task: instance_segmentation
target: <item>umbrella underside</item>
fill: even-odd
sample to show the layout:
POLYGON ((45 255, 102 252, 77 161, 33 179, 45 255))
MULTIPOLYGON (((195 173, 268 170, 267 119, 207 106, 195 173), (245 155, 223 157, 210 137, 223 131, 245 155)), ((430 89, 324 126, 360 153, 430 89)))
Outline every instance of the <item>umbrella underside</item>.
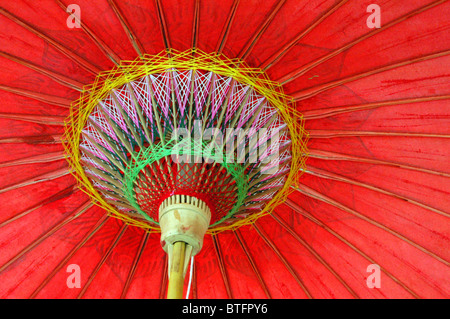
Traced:
MULTIPOLYGON (((244 0, 202 1, 78 0, 81 26, 77 28, 67 1, 28 2, 0 0, 0 251, 0 298, 165 298, 167 291, 169 266, 166 253, 161 248, 158 220, 159 205, 173 195, 196 197, 211 210, 211 226, 187 276, 192 276, 190 298, 446 298, 450 297, 449 203, 449 56, 450 4, 445 0, 376 1, 381 10, 381 26, 370 27, 369 0, 263 1, 244 0), (229 162, 222 152, 209 153, 225 160, 220 163, 174 163, 172 137, 174 124, 195 133, 195 121, 201 121, 201 128, 252 125, 280 131, 278 171, 263 162, 244 165, 229 162), (208 88, 220 88, 210 95, 212 103, 207 107, 208 88)), ((201 155, 192 150, 174 154, 195 160, 201 155)), ((255 144, 248 139, 241 141, 248 156, 255 144)), ((180 144, 203 150, 209 143, 180 144)))

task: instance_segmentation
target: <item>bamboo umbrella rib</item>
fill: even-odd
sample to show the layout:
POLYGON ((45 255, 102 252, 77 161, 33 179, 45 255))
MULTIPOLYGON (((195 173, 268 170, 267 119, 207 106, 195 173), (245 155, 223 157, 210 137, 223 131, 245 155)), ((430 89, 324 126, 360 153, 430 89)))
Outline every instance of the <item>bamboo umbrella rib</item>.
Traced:
MULTIPOLYGON (((194 101, 194 94, 195 90, 194 88, 195 82, 196 70, 192 70, 191 74, 190 85, 189 104, 189 113, 188 128, 188 132, 192 132, 192 122, 194 119, 193 115, 194 101)), ((195 54, 194 51, 193 54, 195 54)))
POLYGON ((116 4, 115 0, 107 0, 110 6, 116 15, 124 30, 130 42, 135 50, 139 56, 143 56, 143 54, 145 51, 136 35, 133 32, 131 27, 123 14, 116 4))
POLYGON ((285 4, 286 0, 280 0, 271 8, 270 12, 266 17, 265 19, 259 27, 254 33, 253 37, 249 40, 238 56, 239 59, 245 60, 250 54, 256 44, 261 37, 269 26, 279 11, 283 6, 285 4))
MULTIPOLYGON (((106 157, 112 162, 110 163, 109 163, 96 157, 96 155, 91 152, 87 150, 84 150, 84 153, 90 155, 90 159, 94 161, 96 165, 106 172, 108 172, 114 176, 114 177, 120 181, 122 178, 120 173, 118 172, 121 170, 122 166, 120 163, 113 161, 110 160, 114 158, 112 156, 106 157), (111 171, 110 168, 114 168, 111 171)), ((82 160, 83 164, 89 165, 90 167, 94 167, 94 165, 93 165, 87 161, 82 160)))
POLYGON ((254 201, 254 200, 259 198, 265 195, 273 193, 277 191, 283 187, 284 187, 284 185, 280 185, 280 186, 270 188, 263 191, 258 192, 251 196, 247 196, 246 200, 250 202, 250 201, 254 201))
POLYGON ((64 189, 42 200, 36 204, 28 208, 23 211, 16 214, 4 221, 0 223, 0 228, 1 228, 31 213, 38 209, 54 202, 55 201, 65 198, 72 195, 74 193, 79 190, 76 184, 72 184, 64 189))
POLYGON ((229 299, 233 299, 233 295, 228 276, 226 270, 225 264, 223 258, 222 252, 220 246, 219 240, 218 239, 218 235, 211 235, 213 241, 214 247, 219 264, 219 267, 226 290, 227 294, 227 295, 229 299))
MULTIPOLYGON (((126 203, 119 200, 114 200, 106 198, 105 201, 113 205, 115 205, 119 204, 123 207, 127 208, 131 210, 134 210, 134 207, 131 206, 126 204, 126 203)), ((141 215, 137 213, 133 213, 129 212, 128 214, 136 219, 140 219, 144 221, 146 219, 141 216, 141 215)), ((104 192, 107 194, 112 197, 113 197, 111 193, 107 192, 104 192)))
POLYGON ((216 74, 214 73, 212 73, 209 87, 208 94, 205 104, 204 111, 203 120, 202 131, 204 131, 207 123, 208 121, 209 109, 212 103, 211 101, 213 93, 214 93, 215 86, 216 74))
POLYGON ((49 104, 66 108, 70 108, 72 101, 67 99, 55 96, 37 92, 27 90, 19 88, 15 88, 8 86, 4 85, 0 85, 0 90, 1 90, 21 96, 33 99, 42 102, 49 104))
MULTIPOLYGON (((96 177, 95 175, 88 172, 87 173, 91 179, 96 181, 103 185, 104 186, 109 188, 110 184, 114 185, 117 189, 117 193, 120 195, 124 196, 122 191, 121 189, 123 185, 120 181, 111 177, 106 174, 101 170, 97 169, 94 167, 90 165, 86 164, 88 168, 100 177, 100 178, 96 177)), ((105 192, 107 192, 106 189, 105 192)))
POLYGON ((154 92, 152 88, 153 83, 149 75, 148 77, 148 74, 145 78, 149 91, 151 98, 151 102, 153 113, 157 127, 158 133, 161 140, 162 141, 164 141, 163 136, 164 138, 164 132, 161 126, 161 122, 157 109, 157 104, 154 92))
POLYGON ((415 171, 436 175, 447 177, 450 177, 449 173, 442 172, 414 166, 393 162, 375 159, 366 158, 350 155, 314 149, 308 149, 308 156, 314 158, 325 160, 351 161, 363 163, 367 163, 374 164, 390 166, 415 171))
POLYGON ((0 51, 0 56, 17 63, 46 76, 51 79, 60 84, 78 91, 82 91, 84 84, 82 83, 47 69, 15 56, 2 51, 0 51))
POLYGON ((39 293, 51 280, 64 266, 86 243, 95 233, 103 227, 103 225, 111 218, 105 214, 100 218, 97 222, 86 234, 80 241, 59 263, 46 277, 42 282, 33 292, 29 297, 29 299, 34 299, 39 293))
MULTIPOLYGON (((80 25, 81 28, 88 36, 106 57, 110 59, 115 65, 119 65, 120 61, 120 57, 116 55, 114 51, 109 48, 105 42, 95 35, 95 33, 84 23, 80 20, 75 17, 75 18, 80 25)), ((68 13, 70 16, 70 11, 67 11, 67 7, 59 0, 55 0, 57 4, 61 7, 61 9, 68 13)))
MULTIPOLYGON (((124 164, 116 160, 112 154, 108 152, 104 152, 105 157, 114 165, 118 168, 124 168, 124 164)), ((87 135, 85 135, 86 140, 87 140, 94 145, 97 149, 101 150, 105 149, 92 138, 87 135)), ((126 161, 123 154, 120 152, 115 152, 114 154, 118 156, 125 163, 126 161)), ((91 158, 98 158, 93 153, 85 149, 83 151, 91 155, 91 158)), ((96 161, 99 165, 103 166, 101 161, 96 161)))
MULTIPOLYGON (((109 125, 113 130, 116 136, 121 142, 122 144, 130 154, 134 153, 131 143, 127 138, 125 135, 125 133, 120 126, 115 123, 105 110, 106 108, 103 102, 101 100, 100 103, 102 107, 103 108, 99 109, 103 116, 105 118, 109 125)), ((98 131, 101 132, 101 130, 98 131)))
POLYGON ((20 121, 31 122, 33 123, 46 125, 53 126, 64 126, 64 121, 65 117, 59 116, 36 115, 30 114, 24 114, 4 113, 0 113, 0 118, 6 119, 10 119, 20 121))
POLYGON ((21 158, 9 161, 0 163, 0 168, 30 164, 47 163, 63 159, 65 158, 64 152, 62 151, 56 151, 58 152, 53 152, 49 153, 36 155, 23 158, 21 158))
POLYGON ((149 131, 144 117, 142 108, 137 100, 137 95, 133 87, 130 83, 127 83, 127 88, 131 96, 134 105, 142 128, 146 139, 150 144, 152 141, 152 136, 149 131))
POLYGON ((69 174, 69 171, 67 167, 63 167, 65 168, 61 168, 54 171, 49 172, 30 178, 24 181, 18 182, 11 185, 8 185, 0 189, 0 194, 13 190, 34 184, 41 182, 53 180, 58 178, 69 174))
MULTIPOLYGON (((122 105, 119 101, 117 95, 117 93, 118 92, 114 91, 109 95, 113 98, 112 99, 121 113, 122 117, 127 125, 127 127, 131 133, 131 134, 134 139, 139 145, 142 149, 143 145, 143 144, 140 137, 138 132, 122 105)), ((133 153, 134 152, 130 153, 133 154, 133 153)))
MULTIPOLYGON (((218 118, 217 119, 217 123, 214 125, 219 128, 223 125, 222 124, 227 108, 226 106, 228 105, 230 97, 232 94, 235 86, 237 82, 235 79, 232 79, 227 93, 225 98, 220 108, 221 108, 221 112, 218 118)), ((215 141, 219 131, 216 131, 211 140, 212 142, 215 141)))
POLYGON ((170 82, 170 92, 171 98, 169 103, 172 102, 172 110, 173 120, 172 124, 175 128, 176 123, 179 123, 177 115, 178 115, 177 108, 177 101, 175 95, 175 91, 174 84, 175 86, 174 73, 175 69, 172 69, 172 71, 174 71, 169 73, 170 77, 169 76, 170 82))
POLYGON ((161 1, 159 0, 155 0, 156 3, 157 13, 158 20, 162 37, 166 49, 168 52, 171 48, 171 45, 166 23, 163 10, 161 1))
MULTIPOLYGON (((126 148, 103 130, 96 121, 91 118, 88 118, 87 123, 93 126, 96 131, 109 146, 114 150, 114 154, 121 158, 124 161, 126 161, 125 156, 126 152, 126 148)), ((105 118, 109 115, 103 110, 100 110, 100 114, 104 117, 109 126, 112 130, 111 135, 115 136, 118 140, 122 141, 118 135, 118 134, 123 135, 122 129, 113 121, 109 118, 105 118), (116 132, 118 129, 119 133, 116 132)), ((95 138, 86 133, 86 139, 88 140, 99 149, 105 149, 101 146, 97 142, 95 138)))
MULTIPOLYGON (((309 220, 325 230, 337 238, 361 256, 369 261, 370 263, 379 265, 379 263, 347 240, 329 227, 316 218, 310 213, 306 211, 299 206, 291 200, 287 199, 285 203, 286 205, 309 220)), ((401 281, 384 268, 385 267, 380 266, 380 270, 409 293, 416 299, 420 298, 417 293, 407 286, 401 281)))
POLYGON ((9 144, 11 143, 16 144, 14 143, 21 144, 61 144, 62 140, 62 135, 40 135, 38 136, 32 136, 12 137, 0 138, 0 144, 9 144))
POLYGON ((226 23, 225 23, 221 34, 219 38, 220 39, 216 47, 215 53, 216 51, 218 54, 222 53, 224 47, 228 37, 232 24, 236 14, 237 8, 239 4, 240 0, 234 0, 227 19, 226 23))
POLYGON ((311 110, 309 110, 302 112, 304 119, 308 121, 312 120, 321 119, 342 114, 345 113, 362 111, 384 107, 389 106, 393 107, 402 105, 407 104, 428 102, 446 100, 450 99, 450 95, 442 95, 440 96, 433 96, 417 98, 395 100, 383 101, 356 105, 340 106, 330 108, 311 110))
MULTIPOLYGON (((192 40, 191 47, 195 49, 196 47, 197 49, 198 39, 199 30, 200 16, 200 0, 195 0, 194 11, 194 15, 192 33, 192 40)), ((195 52, 193 52, 193 54, 194 56, 195 52)))
MULTIPOLYGON (((244 97, 237 108, 235 112, 235 116, 230 125, 230 127, 235 127, 237 122, 240 118, 242 111, 245 105, 247 105, 247 102, 252 92, 251 88, 248 88, 246 93, 244 97)), ((225 140, 226 144, 228 142, 230 137, 228 136, 227 135, 225 140)), ((260 109, 259 108, 255 113, 259 110, 260 112, 260 109)), ((263 104, 261 101, 261 105, 263 104)), ((231 131, 230 134, 231 136, 231 131)))
POLYGON ((385 136, 394 137, 412 137, 435 138, 450 138, 450 135, 443 134, 423 133, 396 132, 387 132, 365 131, 356 131, 334 130, 319 130, 313 129, 308 131, 310 139, 325 138, 329 139, 329 138, 352 137, 359 136, 382 137, 387 137, 385 136))

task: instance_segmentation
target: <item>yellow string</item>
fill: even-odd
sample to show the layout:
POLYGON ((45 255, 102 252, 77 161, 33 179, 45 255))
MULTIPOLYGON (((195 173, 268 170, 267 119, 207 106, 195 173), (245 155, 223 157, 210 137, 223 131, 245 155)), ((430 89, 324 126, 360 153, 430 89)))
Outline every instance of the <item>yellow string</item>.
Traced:
POLYGON ((278 110, 280 115, 288 127, 292 144, 292 160, 289 174, 284 186, 260 212, 251 215, 244 219, 239 219, 234 223, 230 225, 217 226, 209 229, 207 233, 216 233, 254 223, 258 218, 271 213, 276 206, 284 202, 291 191, 290 185, 295 186, 299 177, 303 172, 306 166, 305 162, 308 155, 307 144, 308 135, 304 128, 303 116, 296 110, 293 100, 284 94, 281 85, 270 80, 264 71, 260 69, 249 67, 245 62, 238 59, 230 59, 221 54, 213 53, 206 53, 197 49, 189 50, 182 52, 171 49, 155 55, 145 55, 133 61, 121 61, 120 65, 110 70, 99 73, 93 83, 84 87, 79 99, 72 103, 69 115, 65 122, 65 133, 63 139, 66 158, 70 165, 72 174, 76 179, 80 189, 90 196, 94 203, 106 210, 109 215, 118 218, 131 225, 140 227, 150 232, 160 232, 159 227, 149 224, 143 220, 137 220, 126 214, 119 211, 113 206, 105 201, 86 175, 80 161, 81 154, 79 148, 81 133, 87 122, 89 116, 99 101, 105 98, 111 90, 150 74, 167 72, 174 68, 178 70, 203 70, 233 78, 239 82, 249 85, 266 98, 270 104, 278 110))

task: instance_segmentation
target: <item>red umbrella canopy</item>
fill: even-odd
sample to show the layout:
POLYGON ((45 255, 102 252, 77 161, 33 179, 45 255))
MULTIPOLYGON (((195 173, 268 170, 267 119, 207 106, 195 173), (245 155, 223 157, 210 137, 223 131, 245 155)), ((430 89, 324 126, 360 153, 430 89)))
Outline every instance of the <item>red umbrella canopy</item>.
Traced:
MULTIPOLYGON (((122 89, 140 103, 138 76, 147 76, 156 88, 163 69, 174 77, 184 73, 196 79, 223 76, 223 83, 230 83, 229 106, 198 110, 198 116, 210 116, 212 123, 214 111, 233 123, 265 123, 247 114, 231 102, 244 97, 237 87, 268 99, 266 121, 279 113, 278 128, 287 126, 286 141, 290 169, 265 184, 258 180, 259 189, 238 191, 246 197, 200 197, 200 187, 190 192, 215 209, 219 202, 240 203, 253 212, 235 210, 225 228, 210 228, 203 241, 203 246, 187 271, 184 293, 189 289, 191 298, 450 298, 449 197, 450 70, 449 1, 340 0, 284 1, 228 0, 214 1, 138 0, 16 1, 0 0, 0 298, 165 298, 167 290, 169 269, 167 255, 161 247, 158 225, 141 216, 154 214, 151 207, 136 215, 132 208, 148 202, 149 192, 161 193, 167 189, 153 186, 170 173, 169 164, 159 177, 137 177, 142 196, 130 204, 127 194, 104 189, 99 180, 79 177, 101 161, 82 164, 78 147, 88 138, 82 134, 83 114, 103 117, 103 135, 104 149, 120 144, 128 145, 125 162, 149 146, 143 142, 136 150, 130 138, 140 135, 152 140, 160 122, 163 130, 172 124, 152 117, 159 113, 142 101, 142 113, 104 113, 107 93, 122 89), (258 206, 252 201, 263 190, 274 189, 258 206), (211 59, 193 76, 198 57, 211 59), (113 130, 118 138, 104 138, 113 130)), ((223 184, 206 183, 210 189, 241 186, 227 165, 221 170, 207 167, 223 184)), ((155 101, 167 91, 181 101, 182 91, 168 75, 166 87, 155 93, 155 101)), ((180 106, 169 114, 181 116, 188 106, 180 106)), ((203 90, 196 89, 196 105, 200 105, 203 90)), ((166 197, 151 197, 156 208, 166 197)), ((166 166, 159 157, 148 165, 166 166)), ((114 174, 99 178, 114 183, 114 174)), ((213 223, 220 220, 212 209, 213 223)), ((120 158, 105 158, 110 164, 120 158)))

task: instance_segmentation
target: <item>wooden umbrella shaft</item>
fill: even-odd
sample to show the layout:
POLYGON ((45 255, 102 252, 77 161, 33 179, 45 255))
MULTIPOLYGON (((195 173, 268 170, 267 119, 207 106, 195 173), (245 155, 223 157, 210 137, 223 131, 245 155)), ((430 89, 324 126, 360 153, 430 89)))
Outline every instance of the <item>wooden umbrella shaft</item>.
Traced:
POLYGON ((208 228, 211 218, 211 212, 209 207, 202 201, 194 197, 183 195, 173 195, 165 200, 160 206, 159 211, 159 219, 161 230, 161 239, 162 247, 169 257, 169 267, 168 271, 169 277, 169 281, 167 293, 167 299, 183 299, 184 278, 189 259, 197 254, 201 250, 204 236, 208 228))
POLYGON ((185 258, 186 242, 179 241, 174 243, 173 248, 173 258, 170 271, 169 282, 168 286, 167 299, 183 299, 184 275, 184 266, 185 258))

